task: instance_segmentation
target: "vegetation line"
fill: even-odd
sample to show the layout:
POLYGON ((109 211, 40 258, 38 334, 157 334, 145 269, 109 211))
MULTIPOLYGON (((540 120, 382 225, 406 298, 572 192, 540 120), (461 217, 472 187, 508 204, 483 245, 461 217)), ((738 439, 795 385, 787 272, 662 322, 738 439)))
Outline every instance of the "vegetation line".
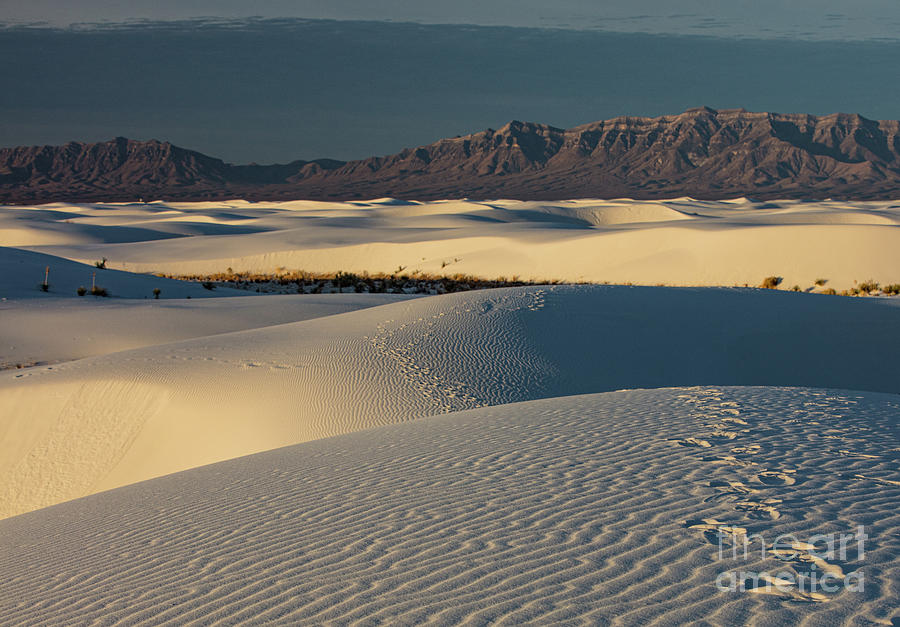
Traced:
MULTIPOLYGON (((396 273, 353 273, 349 272, 319 273, 279 270, 274 273, 234 272, 230 267, 226 272, 209 274, 156 274, 160 277, 201 283, 206 289, 213 290, 220 286, 264 293, 373 293, 438 294, 493 288, 539 285, 577 284, 584 285, 612 285, 607 281, 566 281, 558 279, 523 279, 517 276, 489 278, 460 273, 440 275, 414 271, 404 274, 401 266, 396 273)), ((845 296, 900 296, 900 284, 881 284, 871 279, 857 283, 853 288, 839 291, 826 286, 827 279, 817 278, 812 286, 804 288, 798 285, 792 286, 788 291, 845 296)), ((757 287, 746 284, 731 287, 756 287, 774 290, 781 289, 782 277, 768 276, 757 287)), ((626 282, 618 285, 635 286, 634 282, 626 282)), ((669 287, 664 283, 655 283, 656 287, 669 287)))

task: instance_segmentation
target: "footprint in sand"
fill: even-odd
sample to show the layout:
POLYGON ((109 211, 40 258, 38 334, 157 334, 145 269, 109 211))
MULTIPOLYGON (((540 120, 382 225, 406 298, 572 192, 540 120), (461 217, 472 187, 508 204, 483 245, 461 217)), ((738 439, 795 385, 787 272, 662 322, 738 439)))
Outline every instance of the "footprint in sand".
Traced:
MULTIPOLYGON (((740 424, 746 425, 748 423, 736 419, 732 421, 726 418, 720 422, 704 425, 707 428, 719 431, 726 431, 726 432, 740 424)), ((740 430, 745 433, 749 431, 749 429, 740 430)))
POLYGON ((737 467, 749 467, 759 465, 755 462, 742 460, 730 455, 719 455, 717 456, 711 456, 703 457, 702 461, 708 462, 714 464, 727 465, 737 467))
POLYGON ((815 554, 815 546, 802 542, 794 542, 786 548, 767 547, 768 554, 777 559, 789 564, 797 574, 799 579, 790 579, 763 573, 756 579, 747 578, 741 587, 748 592, 776 596, 783 600, 796 602, 815 603, 829 601, 832 597, 816 590, 814 585, 808 591, 803 584, 798 584, 798 581, 819 580, 826 576, 838 580, 844 579, 846 575, 840 566, 829 562, 815 554))
POLYGON ((740 436, 740 433, 725 430, 721 429, 717 429, 710 432, 706 437, 711 440, 722 441, 728 441, 733 440, 740 436))
POLYGON ((748 579, 743 582, 742 588, 748 592, 758 594, 772 595, 786 601, 809 603, 816 603, 828 601, 830 597, 818 592, 808 592, 797 589, 794 581, 773 576, 763 572, 757 580, 748 579))
POLYGON ((721 500, 731 501, 740 500, 746 500, 748 496, 756 494, 759 490, 749 487, 738 481, 726 481, 716 480, 709 482, 709 486, 717 489, 716 493, 705 498, 703 502, 709 502, 721 500))
POLYGON ((747 536, 747 529, 745 528, 711 518, 706 518, 702 519, 690 519, 684 522, 683 526, 686 528, 701 531, 708 542, 714 545, 719 546, 726 542, 735 545, 743 545, 747 536))
POLYGON ((836 579, 845 579, 845 573, 839 565, 830 563, 823 558, 815 554, 816 546, 802 542, 796 542, 791 544, 789 548, 771 548, 770 553, 779 560, 790 563, 794 570, 800 575, 807 577, 827 575, 836 579))
POLYGON ((879 459, 879 456, 875 455, 866 454, 853 452, 848 450, 840 449, 835 449, 828 452, 830 452, 845 457, 852 457, 866 459, 879 459))
POLYGON ((747 486, 739 481, 712 480, 708 484, 709 487, 719 488, 719 493, 729 493, 742 495, 756 493, 760 490, 747 486))
POLYGON ((741 511, 749 518, 757 520, 776 520, 781 517, 781 513, 774 507, 782 503, 782 499, 772 498, 767 498, 760 501, 743 501, 735 503, 734 508, 741 511))
POLYGON ((864 481, 868 481, 887 486, 900 486, 900 481, 896 481, 856 474, 847 473, 839 476, 844 479, 859 480, 864 481))
POLYGON ((797 481, 796 470, 780 470, 782 471, 769 470, 760 472, 756 475, 756 479, 762 483, 771 486, 785 486, 794 485, 797 481))
MULTIPOLYGON (((732 444, 728 454, 708 455, 701 458, 708 463, 733 466, 736 470, 755 465, 757 472, 747 474, 755 480, 749 486, 737 480, 712 480, 707 485, 716 492, 704 501, 728 500, 743 521, 778 521, 783 515, 782 510, 787 499, 765 496, 774 489, 792 486, 805 479, 797 470, 761 468, 757 462, 739 458, 754 456, 764 452, 761 444, 746 444, 738 446, 732 444)), ((787 564, 797 574, 797 578, 762 573, 738 583, 741 589, 749 593, 771 595, 785 601, 797 603, 817 603, 829 601, 834 595, 814 585, 810 587, 809 582, 821 581, 823 577, 842 579, 846 576, 840 565, 829 562, 816 554, 814 546, 798 542, 787 548, 767 547, 769 555, 787 564)), ((719 409, 713 407, 714 403, 721 403, 721 399, 708 397, 686 400, 699 406, 698 417, 709 420, 702 436, 677 441, 682 445, 709 448, 740 436, 775 434, 778 429, 752 424, 738 417, 739 411, 728 412, 728 416, 722 416, 719 409)), ((708 518, 685 521, 684 527, 701 532, 707 542, 720 547, 741 547, 751 538, 746 529, 734 523, 708 518)), ((867 481, 890 486, 900 486, 900 481, 879 478, 848 472, 841 478, 859 481, 867 481)), ((863 460, 876 459, 880 457, 836 447, 828 452, 847 458, 863 460)), ((830 429, 823 434, 825 438, 850 440, 844 430, 830 429)))

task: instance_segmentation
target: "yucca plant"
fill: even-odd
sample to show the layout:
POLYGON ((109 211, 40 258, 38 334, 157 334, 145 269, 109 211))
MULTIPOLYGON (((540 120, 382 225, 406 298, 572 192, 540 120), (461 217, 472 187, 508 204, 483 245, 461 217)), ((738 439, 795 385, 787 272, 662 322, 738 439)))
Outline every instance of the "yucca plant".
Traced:
POLYGON ((49 266, 46 266, 45 271, 45 275, 43 283, 40 285, 40 289, 45 292, 49 292, 49 266))

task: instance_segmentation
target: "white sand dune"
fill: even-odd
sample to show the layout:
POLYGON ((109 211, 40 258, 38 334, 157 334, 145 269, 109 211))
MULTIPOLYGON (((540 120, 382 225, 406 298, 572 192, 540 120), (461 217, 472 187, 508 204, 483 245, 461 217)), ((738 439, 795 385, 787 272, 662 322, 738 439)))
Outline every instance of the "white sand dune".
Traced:
POLYGON ((265 298, 223 298, 142 300, 110 298, 28 298, 0 301, 0 370, 20 366, 45 365, 142 347, 225 333, 317 318, 414 298, 403 294, 349 294, 272 295, 265 298))
POLYGON ((896 585, 900 577, 900 473, 898 469, 898 396, 813 389, 704 387, 620 392, 544 400, 462 412, 312 442, 213 465, 100 494, 0 522, 1 624, 438 624, 795 625, 896 625, 900 618, 896 585), (772 573, 779 577, 828 572, 840 584, 835 592, 804 590, 800 584, 722 593, 714 586, 720 572, 772 573), (854 537, 844 558, 822 559, 803 548, 760 555, 761 546, 788 532, 804 542, 815 534, 853 533, 865 526, 864 557, 854 537), (729 542, 757 533, 748 556, 731 559, 729 542), (725 559, 718 559, 718 530, 723 531, 725 559), (843 588, 843 581, 863 582, 861 592, 843 588), (709 448, 683 446, 694 439, 709 442, 709 448))
POLYGON ((893 332, 900 317, 900 303, 892 299, 853 299, 758 290, 581 286, 550 286, 469 292, 413 300, 317 319, 154 346, 50 366, 0 373, 0 448, 10 452, 0 462, 3 477, 0 515, 7 516, 102 490, 212 462, 308 440, 436 414, 540 398, 620 389, 706 384, 795 385, 899 392, 897 370, 872 357, 872 350, 900 353, 900 336, 893 332))
POLYGON ((517 276, 528 279, 676 285, 758 285, 765 276, 783 276, 785 287, 811 288, 817 279, 827 279, 829 288, 848 289, 857 281, 900 282, 900 205, 896 202, 708 201, 680 198, 665 201, 581 200, 551 202, 491 201, 440 201, 424 203, 389 199, 342 203, 309 202, 134 203, 0 208, 0 242, 89 263, 108 256, 110 267, 132 271, 176 274, 211 273, 225 270, 274 272, 281 268, 319 272, 394 272, 399 268, 439 274, 468 273, 488 278, 517 276))
POLYGON ((45 300, 63 297, 93 299, 90 295, 80 298, 77 293, 79 286, 90 290, 92 283, 107 290, 109 297, 139 299, 154 298, 154 289, 160 289, 160 296, 168 298, 204 298, 230 296, 246 296, 247 292, 241 290, 222 288, 213 292, 196 283, 180 281, 107 268, 100 269, 91 264, 77 262, 51 255, 17 248, 0 247, 0 296, 3 300, 14 299, 38 299, 45 300), (49 291, 43 292, 40 288, 46 275, 48 279, 49 291), (49 266, 49 276, 44 273, 49 266))
POLYGON ((414 202, 389 198, 347 203, 150 203, 0 207, 0 353, 0 624, 371 624, 900 625, 900 368, 900 299, 843 297, 723 287, 532 286, 418 298, 378 294, 256 296, 139 274, 293 270, 464 274, 683 285, 755 284, 770 274, 806 288, 819 277, 838 290, 864 279, 900 283, 900 206, 895 203, 704 201, 414 202), (814 534, 854 534, 866 532, 865 554, 821 555, 814 534), (110 299, 75 296, 95 272, 110 299), (723 593, 714 585, 721 573, 734 573, 743 590, 723 593), (748 541, 750 556, 726 556, 748 541), (840 583, 834 591, 820 587, 825 575, 840 583), (49 264, 50 291, 37 289, 49 264), (105 256, 111 270, 91 266, 105 256))

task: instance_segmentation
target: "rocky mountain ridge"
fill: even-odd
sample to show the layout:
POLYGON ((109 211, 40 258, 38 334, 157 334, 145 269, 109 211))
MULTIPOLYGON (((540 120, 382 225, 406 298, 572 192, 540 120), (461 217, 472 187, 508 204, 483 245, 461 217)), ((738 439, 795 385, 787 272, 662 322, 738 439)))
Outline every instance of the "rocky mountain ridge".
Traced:
POLYGON ((0 203, 147 199, 202 200, 242 197, 251 200, 298 199, 344 200, 390 196, 409 199, 476 198, 557 199, 583 197, 657 198, 679 196, 700 198, 751 197, 889 199, 900 197, 900 121, 874 121, 855 114, 826 115, 751 113, 742 109, 717 111, 703 106, 677 115, 652 118, 624 116, 567 129, 518 121, 462 137, 446 139, 391 155, 346 162, 324 159, 277 165, 235 165, 163 142, 119 139, 97 143, 72 142, 67 145, 0 149, 0 203))

